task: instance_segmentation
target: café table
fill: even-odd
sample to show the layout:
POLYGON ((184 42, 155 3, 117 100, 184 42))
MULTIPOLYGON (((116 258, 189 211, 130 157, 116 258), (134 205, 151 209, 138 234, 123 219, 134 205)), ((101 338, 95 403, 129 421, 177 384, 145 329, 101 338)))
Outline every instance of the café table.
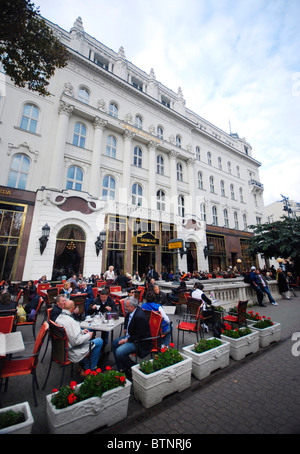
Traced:
POLYGON ((6 356, 6 355, 15 353, 20 352, 25 350, 25 347, 21 331, 15 331, 17 332, 8 333, 2 334, 4 333, 0 333, 0 356, 6 356))
POLYGON ((81 322, 81 328, 90 330, 94 331, 109 332, 111 333, 111 343, 113 340, 113 335, 114 329, 115 329, 121 326, 124 322, 125 318, 123 317, 119 317, 119 319, 115 320, 113 319, 109 321, 108 320, 104 320, 104 317, 99 317, 96 316, 92 317, 86 317, 86 319, 85 320, 81 322))
POLYGON ((116 297, 125 298, 125 297, 129 295, 128 294, 127 292, 117 291, 113 291, 115 292, 110 292, 110 296, 112 297, 116 297))

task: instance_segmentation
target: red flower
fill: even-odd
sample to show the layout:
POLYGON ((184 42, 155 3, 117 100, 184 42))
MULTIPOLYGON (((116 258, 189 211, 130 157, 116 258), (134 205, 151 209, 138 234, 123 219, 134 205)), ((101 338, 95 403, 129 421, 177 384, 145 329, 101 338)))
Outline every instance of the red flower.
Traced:
POLYGON ((68 396, 68 400, 69 404, 72 404, 75 400, 76 402, 77 397, 73 394, 75 393, 73 393, 68 396))
POLYGON ((92 372, 90 371, 92 370, 88 369, 85 371, 85 375, 88 375, 92 372))
POLYGON ((126 379, 124 376, 119 376, 120 381, 123 383, 126 379))
POLYGON ((162 348, 161 351, 161 353, 165 353, 166 349, 164 348, 162 348))
POLYGON ((111 366, 106 366, 106 370, 109 371, 111 370, 111 366))
POLYGON ((170 343, 169 346, 172 348, 174 348, 174 343, 170 343))
POLYGON ((96 376, 97 374, 97 372, 95 371, 91 371, 91 375, 96 376))
POLYGON ((102 372, 100 368, 97 368, 96 371, 97 373, 101 373, 102 372))
POLYGON ((57 390, 56 388, 52 390, 52 393, 54 393, 58 392, 58 388, 57 390))
POLYGON ((71 381, 70 386, 70 388, 74 390, 77 385, 76 381, 71 381))

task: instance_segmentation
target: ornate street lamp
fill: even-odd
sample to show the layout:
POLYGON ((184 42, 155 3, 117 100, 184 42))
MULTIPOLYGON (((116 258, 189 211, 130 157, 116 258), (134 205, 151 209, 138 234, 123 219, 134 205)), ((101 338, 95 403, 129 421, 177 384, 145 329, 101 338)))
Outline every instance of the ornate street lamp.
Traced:
POLYGON ((40 254, 42 255, 46 247, 50 234, 50 228, 47 223, 43 226, 42 231, 42 235, 39 239, 40 247, 40 254))

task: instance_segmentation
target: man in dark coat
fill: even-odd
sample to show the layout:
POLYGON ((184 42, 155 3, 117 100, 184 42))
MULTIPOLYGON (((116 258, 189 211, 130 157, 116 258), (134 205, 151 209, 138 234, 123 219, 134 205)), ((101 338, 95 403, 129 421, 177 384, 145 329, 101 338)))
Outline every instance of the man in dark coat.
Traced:
POLYGON ((131 374, 130 367, 136 363, 130 359, 130 354, 137 353, 139 357, 144 358, 151 350, 152 346, 152 342, 151 340, 139 343, 138 351, 136 351, 136 346, 133 342, 150 337, 151 337, 150 325, 147 317, 145 313, 138 305, 138 302, 133 296, 125 301, 125 305, 126 315, 124 325, 124 330, 125 336, 118 338, 113 341, 111 349, 114 355, 117 369, 126 373, 129 379, 131 374))

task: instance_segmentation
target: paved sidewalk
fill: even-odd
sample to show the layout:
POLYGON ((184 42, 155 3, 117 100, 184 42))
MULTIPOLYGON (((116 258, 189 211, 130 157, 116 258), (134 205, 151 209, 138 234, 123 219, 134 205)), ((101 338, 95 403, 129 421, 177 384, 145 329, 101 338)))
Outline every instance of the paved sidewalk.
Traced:
MULTIPOLYGON (((289 301, 279 300, 279 306, 272 306, 268 304, 266 308, 253 307, 254 311, 271 318, 275 322, 282 322, 282 340, 238 362, 231 360, 227 368, 215 372, 205 380, 199 381, 192 377, 192 388, 181 393, 176 393, 164 399, 162 403, 147 410, 131 396, 129 404, 128 418, 120 423, 110 428, 105 427, 96 431, 97 434, 125 434, 129 437, 144 434, 154 435, 191 434, 258 434, 262 433, 269 434, 282 433, 287 434, 300 433, 300 411, 299 407, 300 385, 300 357, 293 356, 291 350, 292 346, 291 337, 294 332, 300 332, 300 296, 289 301)), ((34 408, 31 387, 31 376, 10 378, 7 393, 1 392, 1 407, 25 401, 30 403, 34 418, 33 434, 48 434, 46 417, 45 396, 60 383, 61 369, 54 363, 45 391, 41 390, 48 368, 51 347, 49 346, 44 362, 39 364, 37 372, 40 388, 37 393, 39 406, 34 408)), ((32 341, 32 327, 21 327, 25 341, 32 341)), ((171 316, 174 323, 174 343, 177 344, 176 321, 180 315, 171 316)), ((185 345, 195 342, 195 335, 185 336, 185 345)), ((113 358, 111 353, 108 359, 102 366, 113 364, 113 358)), ((65 374, 66 383, 70 382, 70 367, 65 374)), ((43 320, 43 312, 37 324, 37 332, 43 320)), ((45 346, 43 346, 40 359, 43 355, 45 346)), ((79 377, 73 377, 80 382, 79 377)), ((300 344, 298 350, 300 354, 300 344)))

